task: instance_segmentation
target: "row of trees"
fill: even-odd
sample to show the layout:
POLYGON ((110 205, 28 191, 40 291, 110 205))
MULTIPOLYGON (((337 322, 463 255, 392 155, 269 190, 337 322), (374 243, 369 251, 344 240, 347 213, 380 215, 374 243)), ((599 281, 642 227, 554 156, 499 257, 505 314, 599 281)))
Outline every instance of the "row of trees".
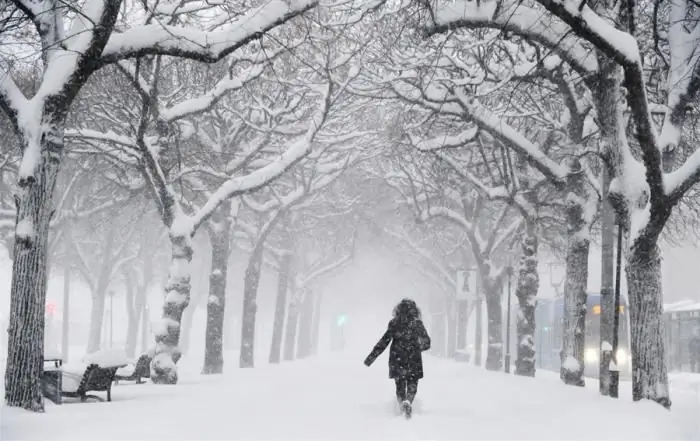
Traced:
MULTIPOLYGON (((566 259, 566 312, 561 376, 565 383, 583 385, 583 353, 589 248, 594 232, 600 228, 604 252, 602 344, 612 340, 612 233, 615 222, 625 231, 625 254, 631 313, 634 397, 670 405, 664 353, 659 242, 667 225, 688 220, 672 214, 677 205, 693 206, 690 193, 700 176, 692 114, 698 87, 696 7, 684 0, 655 5, 563 0, 510 1, 502 0, 337 4, 318 6, 315 1, 271 2, 256 8, 191 1, 168 5, 114 0, 91 0, 84 5, 18 0, 2 11, 3 34, 18 41, 31 32, 36 38, 35 52, 42 56, 30 65, 4 62, 0 98, 17 149, 3 150, 0 165, 16 174, 16 185, 1 197, 0 226, 15 226, 10 340, 23 342, 10 348, 6 378, 6 403, 41 411, 39 386, 47 260, 54 242, 73 253, 94 294, 97 310, 104 287, 139 252, 114 239, 128 234, 162 237, 139 227, 145 217, 133 210, 113 228, 100 229, 99 259, 87 257, 90 247, 51 238, 67 234, 61 222, 107 215, 125 204, 145 206, 170 246, 162 323, 157 329, 153 379, 156 383, 176 383, 181 326, 191 295, 192 239, 205 229, 211 244, 205 372, 220 372, 228 257, 235 246, 247 250, 240 365, 252 367, 257 287, 264 264, 279 271, 280 289, 270 361, 279 360, 286 297, 292 300, 287 326, 296 329, 297 313, 313 314, 314 300, 306 288, 315 275, 343 264, 357 227, 378 229, 357 207, 359 200, 376 215, 392 211, 408 214, 424 226, 382 226, 381 236, 401 247, 420 267, 447 300, 455 291, 454 270, 470 265, 478 269, 488 313, 487 368, 498 369, 502 364, 501 290, 509 268, 516 267, 518 308, 516 373, 534 376, 534 321, 540 255, 559 253, 566 259), (86 176, 79 196, 66 198, 75 176, 86 176), (334 215, 349 221, 339 229, 334 215)), ((300 331, 305 342, 317 324, 307 316, 300 331)), ((135 240, 149 256, 158 244, 135 240)))

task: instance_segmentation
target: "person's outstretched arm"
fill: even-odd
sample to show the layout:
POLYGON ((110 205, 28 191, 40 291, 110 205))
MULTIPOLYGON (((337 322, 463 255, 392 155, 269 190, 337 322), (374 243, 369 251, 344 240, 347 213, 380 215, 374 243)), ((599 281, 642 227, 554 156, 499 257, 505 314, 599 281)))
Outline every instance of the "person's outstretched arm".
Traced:
POLYGON ((384 334, 367 357, 364 362, 365 366, 370 366, 383 352, 391 342, 392 338, 391 322, 390 322, 385 333, 384 334))
POLYGON ((424 325, 422 321, 418 321, 418 341, 419 347, 421 351, 426 351, 430 349, 431 345, 431 340, 424 325))

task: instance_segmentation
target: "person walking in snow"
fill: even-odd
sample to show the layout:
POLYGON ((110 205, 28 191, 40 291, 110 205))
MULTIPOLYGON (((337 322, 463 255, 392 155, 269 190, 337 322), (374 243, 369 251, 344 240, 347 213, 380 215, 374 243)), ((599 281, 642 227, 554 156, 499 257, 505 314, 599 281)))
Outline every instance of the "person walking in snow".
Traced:
POLYGON ((414 301, 410 299, 403 299, 394 309, 392 319, 389 323, 386 331, 363 363, 369 367, 383 352, 391 342, 389 361, 389 377, 395 381, 397 399, 402 411, 407 417, 411 417, 412 403, 416 395, 418 382, 423 376, 422 352, 430 349, 430 338, 421 320, 420 310, 414 301))

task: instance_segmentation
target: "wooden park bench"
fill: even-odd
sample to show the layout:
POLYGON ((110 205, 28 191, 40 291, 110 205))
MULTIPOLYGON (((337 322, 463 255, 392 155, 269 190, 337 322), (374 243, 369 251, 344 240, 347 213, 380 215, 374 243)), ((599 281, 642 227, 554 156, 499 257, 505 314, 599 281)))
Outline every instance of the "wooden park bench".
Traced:
MULTIPOLYGON (((111 388, 117 371, 119 366, 102 368, 96 364, 89 364, 80 379, 80 382, 77 390, 73 392, 61 391, 61 397, 79 398, 83 402, 90 398, 101 401, 105 401, 100 397, 88 394, 88 392, 107 392, 107 401, 111 401, 111 388)), ((64 371, 63 375, 67 376, 78 377, 77 375, 64 371)))
POLYGON ((142 354, 138 359, 133 370, 132 374, 128 375, 121 375, 117 374, 115 377, 115 382, 118 384, 119 381, 136 381, 137 384, 141 384, 144 383, 143 378, 150 378, 150 365, 152 358, 147 354, 142 354))

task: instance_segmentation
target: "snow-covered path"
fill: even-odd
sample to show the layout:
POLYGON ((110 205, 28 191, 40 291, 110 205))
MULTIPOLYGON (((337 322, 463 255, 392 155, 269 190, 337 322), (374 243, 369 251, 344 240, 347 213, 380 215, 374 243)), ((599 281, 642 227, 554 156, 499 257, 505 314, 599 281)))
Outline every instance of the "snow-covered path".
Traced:
POLYGON ((426 379, 420 383, 413 419, 408 422, 394 412, 393 383, 386 378, 386 358, 382 357, 369 369, 362 365, 363 354, 337 354, 314 359, 246 370, 231 369, 225 376, 207 377, 184 374, 178 386, 131 385, 114 386, 112 403, 71 403, 60 406, 48 405, 46 414, 40 415, 3 407, 1 439, 44 440, 108 440, 301 439, 626 439, 643 440, 698 439, 694 419, 698 412, 696 392, 675 395, 674 411, 668 412, 653 403, 632 404, 627 398, 616 401, 599 397, 594 390, 565 387, 550 376, 529 379, 488 372, 462 364, 425 357, 426 379))

